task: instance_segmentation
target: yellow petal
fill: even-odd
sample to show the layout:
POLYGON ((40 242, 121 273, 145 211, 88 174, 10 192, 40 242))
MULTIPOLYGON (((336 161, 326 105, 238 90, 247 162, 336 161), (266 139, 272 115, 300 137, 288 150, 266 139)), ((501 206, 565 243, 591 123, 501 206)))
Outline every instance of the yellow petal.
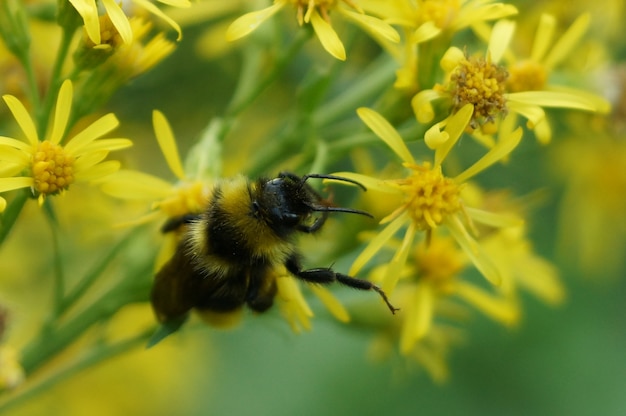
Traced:
POLYGON ((5 192, 13 190, 22 188, 31 187, 34 185, 34 181, 32 177, 12 177, 8 178, 0 178, 0 192, 5 192))
MULTIPOLYGON (((528 103, 522 102, 518 102, 513 99, 509 99, 507 102, 507 106, 511 113, 515 113, 519 114, 528 119, 531 124, 531 127, 538 124, 545 119, 545 112, 540 106, 528 103)), ((507 119, 510 117, 509 115, 507 119)))
POLYGON ((78 173, 88 169, 99 163, 106 158, 109 152, 104 150, 84 154, 77 158, 73 165, 74 171, 78 173))
POLYGON ((496 286, 502 285, 502 277, 499 271, 484 251, 469 234, 465 227, 457 216, 449 216, 446 220, 446 224, 449 231, 476 267, 487 280, 496 286))
POLYGON ((412 98, 411 103, 414 113, 418 121, 423 124, 428 123, 432 121, 434 117, 434 110, 432 104, 433 101, 442 97, 441 93, 434 90, 423 90, 418 93, 412 98))
POLYGON ((506 20, 501 20, 494 24, 489 42, 488 51, 491 61, 495 63, 499 62, 502 56, 508 47, 516 26, 514 21, 506 20))
POLYGON ((506 157, 519 143, 522 137, 522 128, 518 127, 516 130, 497 142, 495 146, 491 149, 480 159, 454 179, 457 183, 462 183, 490 166, 506 157))
POLYGON ((371 240, 365 248, 354 261, 349 271, 349 275, 355 276, 361 269, 394 235, 402 226, 409 221, 408 214, 405 212, 390 223, 371 240))
POLYGON ((111 139, 103 139, 94 141, 84 148, 84 152, 89 152, 103 150, 113 151, 122 149, 127 148, 133 145, 133 143, 131 140, 123 138, 115 138, 111 139))
POLYGON ((382 140, 400 157, 403 162, 414 164, 415 160, 399 134, 385 118, 375 111, 364 107, 357 109, 357 114, 366 125, 382 140))
POLYGON ((451 47, 446 50, 440 62, 440 67, 446 72, 450 72, 456 68, 463 59, 465 59, 465 54, 462 50, 457 47, 451 47))
POLYGON ((321 17, 317 9, 308 9, 312 11, 310 22, 317 36, 325 50, 337 59, 344 61, 346 58, 346 53, 343 44, 335 31, 329 23, 321 17))
POLYGON ((79 172, 76 176, 76 181, 92 181, 104 178, 114 173, 120 169, 121 163, 118 161, 112 160, 108 161, 94 165, 79 172))
POLYGON ((516 227, 523 225, 524 220, 518 216, 513 214, 502 214, 469 207, 465 207, 465 211, 472 220, 495 228, 516 227))
POLYGON ((22 103, 15 97, 11 95, 4 95, 3 98, 24 134, 31 145, 36 145, 39 141, 36 127, 28 112, 22 103))
POLYGON ((384 275, 382 287, 385 292, 389 295, 393 292, 406 264, 409 252, 413 242, 416 231, 415 223, 411 222, 406 232, 401 245, 397 250, 396 253, 388 265, 384 275))
POLYGON ((283 2, 278 2, 267 8, 246 14, 236 19, 228 28, 226 34, 226 39, 229 41, 233 41, 242 37, 246 36, 259 27, 262 23, 273 15, 283 7, 285 3, 283 2))
MULTIPOLYGON (((380 192, 391 193, 399 193, 401 192, 398 188, 391 185, 386 181, 355 173, 349 172, 338 172, 332 174, 334 175, 350 179, 358 182, 364 186, 368 190, 372 190, 380 192)), ((324 183, 331 182, 335 182, 332 180, 324 180, 324 183)), ((350 184, 342 181, 342 184, 350 184)))
POLYGON ((594 100, 590 100, 588 95, 564 91, 526 91, 507 94, 506 98, 510 102, 514 102, 518 104, 524 104, 545 107, 563 108, 576 109, 590 111, 597 111, 598 102, 594 100))
POLYGON ((435 150, 434 165, 435 167, 440 166, 445 159, 452 148, 458 141, 464 131, 465 131, 474 111, 474 108, 472 104, 465 104, 457 113, 447 118, 445 126, 445 131, 448 135, 450 137, 435 150))
POLYGON ((4 212, 7 204, 5 199, 1 197, 0 198, 0 213, 4 212))
POLYGON ((576 19, 568 29, 555 44, 545 59, 544 64, 548 71, 555 67, 557 65, 569 54, 579 41, 586 31, 590 22, 590 13, 584 13, 576 19))
POLYGON ((346 323, 350 321, 350 316, 348 312, 343 305, 327 288, 317 285, 310 285, 309 287, 322 302, 326 308, 337 320, 341 322, 346 323))
POLYGON ((416 314, 415 329, 414 335, 416 340, 419 340, 428 334, 432 326, 435 300, 435 294, 432 285, 423 283, 418 285, 415 296, 416 307, 415 314, 416 314))
POLYGON ((95 0, 69 0, 82 18, 84 23, 84 27, 88 37, 95 45, 99 45, 101 42, 101 38, 99 18, 97 6, 95 0))
POLYGON ((96 140, 113 130, 119 125, 119 121, 112 112, 101 117, 86 128, 77 134, 66 144, 65 149, 69 154, 78 155, 82 153, 96 140))
POLYGON ((0 136, 0 145, 5 145, 10 146, 23 151, 27 151, 32 147, 25 143, 25 142, 8 137, 0 136))
POLYGON ((55 144, 60 143, 67 126, 67 124, 72 106, 73 96, 73 88, 71 80, 65 80, 61 86, 58 95, 52 129, 48 140, 55 144))
POLYGON ((164 115, 159 110, 153 110, 153 124, 156 137, 162 152, 171 171, 175 174, 178 179, 184 179, 185 175, 180 158, 174 135, 170 125, 164 115))
POLYGON ((172 6, 182 8, 190 7, 192 3, 188 0, 157 0, 161 3, 172 6))
POLYGON ((448 133, 444 131, 441 131, 442 126, 446 124, 443 121, 434 125, 425 132, 424 139, 425 143, 430 150, 435 150, 441 146, 448 141, 450 137, 448 133))
POLYGON ((363 28, 364 30, 373 32, 392 42, 397 43, 400 41, 400 37, 397 31, 390 25, 375 17, 351 11, 339 6, 337 10, 346 18, 353 21, 363 28))
POLYGON ((491 21, 514 15, 518 13, 518 10, 512 5, 499 3, 486 5, 483 4, 479 6, 475 3, 485 3, 484 1, 474 2, 473 6, 464 7, 463 12, 459 16, 451 27, 452 32, 455 32, 466 27, 474 25, 477 22, 484 21, 491 21))
POLYGON ((440 34, 442 30, 436 26, 434 22, 430 21, 426 21, 428 22, 424 23, 417 28, 412 35, 412 39, 413 43, 422 43, 427 41, 436 37, 440 34))
POLYGON ((418 305, 417 299, 418 295, 418 288, 416 287, 406 298, 407 302, 402 304, 403 321, 400 336, 400 350, 402 354, 407 355, 412 350, 415 345, 416 339, 416 334, 418 315, 417 313, 418 305))
POLYGON ((109 195, 123 199, 134 200, 145 200, 152 201, 162 199, 167 197, 171 194, 173 187, 171 184, 157 177, 142 172, 134 171, 125 170, 117 172, 102 185, 102 190, 109 195))
POLYGON ((530 59, 535 62, 540 62, 543 58, 552 42, 553 37, 556 24, 556 19, 551 15, 545 13, 541 15, 540 21, 535 36, 533 45, 531 50, 530 59))
POLYGON ((455 293, 487 316, 506 325, 514 325, 519 321, 520 315, 519 306, 512 301, 505 298, 498 298, 473 285, 459 280, 455 285, 455 293))
POLYGON ((0 146, 0 161, 11 163, 21 166, 22 168, 31 165, 31 151, 26 152, 22 150, 7 146, 0 146))
POLYGON ((139 5, 147 10, 151 13, 163 20, 176 30, 178 34, 177 41, 180 41, 182 38, 182 32, 180 26, 172 19, 160 10, 160 9, 150 2, 145 0, 133 0, 133 3, 139 5))
POLYGON ((116 29, 125 44, 130 44, 133 39, 133 34, 131 26, 129 21, 123 10, 118 3, 114 0, 101 0, 111 21, 113 25, 116 29))

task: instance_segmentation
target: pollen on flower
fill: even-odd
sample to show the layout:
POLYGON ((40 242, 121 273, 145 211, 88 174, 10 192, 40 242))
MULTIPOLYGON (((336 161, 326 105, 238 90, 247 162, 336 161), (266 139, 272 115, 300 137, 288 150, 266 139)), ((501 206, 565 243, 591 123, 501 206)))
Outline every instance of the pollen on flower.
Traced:
POLYGON ((62 146, 46 141, 39 143, 33 157, 31 167, 35 191, 39 194, 55 194, 69 187, 75 181, 73 164, 75 160, 74 156, 68 155, 62 146))
POLYGON ((444 28, 449 26, 451 22, 458 13, 461 6, 460 0, 425 0, 420 3, 419 10, 419 18, 420 22, 434 22, 435 25, 440 28, 444 28))
POLYGON ((544 89, 547 79, 547 73, 545 67, 539 63, 529 60, 526 60, 518 62, 509 68, 510 75, 507 81, 507 87, 511 92, 532 91, 539 91, 544 89))
POLYGON ((474 105, 474 113, 469 126, 473 128, 493 121, 497 115, 506 116, 507 112, 506 101, 504 95, 506 91, 505 84, 508 77, 508 72, 504 67, 493 63, 488 59, 476 57, 469 57, 461 60, 451 75, 451 91, 453 98, 455 112, 468 103, 474 105))
POLYGON ((420 278, 427 279, 441 290, 445 291, 450 289, 449 284, 454 276, 457 276, 460 271, 464 268, 465 264, 462 253, 459 251, 455 242, 452 238, 435 238, 429 244, 423 243, 417 246, 414 257, 414 259, 420 278))
POLYGON ((414 172, 408 177, 397 182, 405 196, 405 207, 419 230, 432 230, 442 223, 447 217, 462 210, 462 205, 459 194, 461 189, 452 179, 444 177, 439 166, 432 169, 430 163, 425 163, 421 166, 417 165, 406 165, 414 172))

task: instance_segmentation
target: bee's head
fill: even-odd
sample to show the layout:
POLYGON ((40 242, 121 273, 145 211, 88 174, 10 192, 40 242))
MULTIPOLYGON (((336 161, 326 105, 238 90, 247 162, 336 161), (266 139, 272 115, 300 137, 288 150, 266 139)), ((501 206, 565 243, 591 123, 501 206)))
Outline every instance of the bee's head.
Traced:
POLYGON ((256 215, 264 218, 278 231, 291 232, 295 230, 311 229, 304 224, 310 216, 316 212, 322 213, 321 220, 316 220, 315 224, 319 224, 315 230, 321 226, 329 212, 344 212, 358 214, 372 217, 369 213, 359 210, 334 206, 328 201, 323 198, 311 187, 306 182, 311 178, 330 179, 354 184, 365 190, 362 184, 350 179, 331 175, 311 174, 300 177, 292 173, 282 172, 274 179, 262 181, 259 185, 257 197, 253 202, 253 208, 256 215))

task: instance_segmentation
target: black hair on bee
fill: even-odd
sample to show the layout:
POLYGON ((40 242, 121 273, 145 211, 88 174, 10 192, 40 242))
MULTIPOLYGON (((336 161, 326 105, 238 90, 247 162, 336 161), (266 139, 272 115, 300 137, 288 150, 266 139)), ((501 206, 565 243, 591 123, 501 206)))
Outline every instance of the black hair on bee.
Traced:
POLYGON ((300 254, 294 242, 297 233, 315 233, 323 226, 330 212, 352 213, 372 217, 369 213, 355 209, 334 206, 306 183, 310 178, 327 179, 351 183, 365 190, 361 184, 351 179, 332 175, 311 174, 300 177, 292 173, 284 172, 272 179, 262 178, 252 182, 242 176, 218 182, 213 189, 205 211, 199 215, 186 215, 171 219, 162 227, 163 233, 183 228, 181 240, 173 256, 156 275, 151 297, 153 308, 160 323, 183 322, 191 310, 231 313, 245 305, 254 311, 263 312, 272 306, 277 291, 275 267, 283 266, 295 277, 304 281, 319 284, 339 283, 353 288, 377 292, 393 314, 397 309, 390 304, 385 293, 375 284, 334 271, 330 268, 302 269, 300 254))

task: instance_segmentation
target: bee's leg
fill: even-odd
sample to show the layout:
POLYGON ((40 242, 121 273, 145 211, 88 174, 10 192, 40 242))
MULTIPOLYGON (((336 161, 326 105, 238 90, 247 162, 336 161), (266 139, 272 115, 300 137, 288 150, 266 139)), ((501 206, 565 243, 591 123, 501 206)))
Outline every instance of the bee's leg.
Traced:
POLYGON ((277 292, 277 287, 275 279, 267 275, 272 271, 261 268, 251 272, 250 279, 250 283, 247 291, 245 300, 248 306, 253 310, 257 312, 264 312, 272 306, 277 292))
POLYGON ((168 219, 161 228, 161 232, 165 233, 177 230, 179 228, 183 225, 188 224, 197 220, 201 218, 199 214, 187 214, 168 219))
POLYGON ((299 225, 297 230, 306 233, 313 233, 319 230, 324 224, 328 216, 328 212, 321 212, 321 215, 317 218, 315 220, 312 224, 308 226, 306 225, 299 225))
POLYGON ((297 256, 294 255, 289 258, 285 264, 288 271, 298 278, 308 282, 322 284, 329 284, 334 282, 338 282, 346 286, 361 290, 372 290, 378 293, 386 304, 392 313, 400 309, 394 307, 389 301, 386 294, 380 287, 369 281, 356 278, 340 273, 335 272, 330 268, 319 268, 303 270, 297 256))

